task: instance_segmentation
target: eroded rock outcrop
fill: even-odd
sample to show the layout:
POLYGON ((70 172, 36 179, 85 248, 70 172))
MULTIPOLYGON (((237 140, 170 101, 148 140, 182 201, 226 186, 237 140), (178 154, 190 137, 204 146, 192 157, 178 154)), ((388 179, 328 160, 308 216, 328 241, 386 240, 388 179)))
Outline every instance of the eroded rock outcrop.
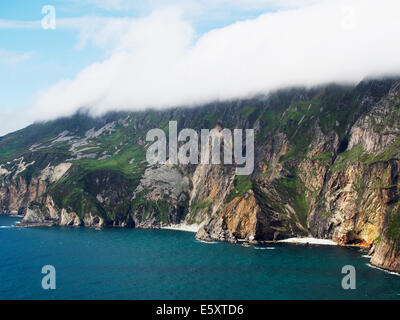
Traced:
POLYGON ((377 245, 372 256, 370 263, 373 265, 392 271, 399 272, 400 268, 400 248, 399 244, 392 240, 387 240, 389 239, 383 238, 377 245))

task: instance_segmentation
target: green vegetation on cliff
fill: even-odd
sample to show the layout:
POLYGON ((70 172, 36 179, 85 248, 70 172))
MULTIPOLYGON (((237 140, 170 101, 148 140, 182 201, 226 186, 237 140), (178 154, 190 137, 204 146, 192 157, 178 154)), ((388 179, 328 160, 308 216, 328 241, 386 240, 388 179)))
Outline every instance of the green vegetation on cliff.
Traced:
MULTIPOLYGON (((348 149, 352 128, 359 119, 371 113, 371 109, 384 99, 395 82, 391 80, 364 81, 357 86, 330 85, 313 89, 297 88, 279 91, 269 95, 238 100, 214 102, 201 107, 185 108, 174 108, 164 111, 148 110, 144 112, 115 112, 96 118, 80 113, 72 117, 34 125, 0 138, 0 158, 2 187, 8 192, 15 178, 18 188, 21 181, 30 186, 48 169, 45 193, 34 200, 40 203, 48 194, 52 197, 57 207, 76 213, 82 218, 89 214, 101 217, 110 225, 129 221, 133 217, 146 226, 159 223, 195 222, 205 222, 212 217, 212 209, 218 212, 214 205, 210 190, 205 190, 201 197, 189 194, 194 189, 192 185, 172 198, 171 187, 181 188, 179 183, 167 181, 165 175, 152 178, 158 189, 140 188, 146 170, 151 169, 145 159, 145 153, 149 144, 144 140, 149 129, 160 128, 168 135, 168 121, 178 121, 178 128, 211 129, 218 124, 225 128, 236 129, 254 128, 256 132, 256 148, 255 171, 250 177, 240 176, 232 177, 228 169, 221 174, 225 190, 230 190, 225 198, 218 201, 223 206, 252 190, 266 222, 274 221, 273 229, 285 236, 317 229, 312 223, 328 223, 332 216, 323 200, 327 180, 333 177, 339 177, 334 187, 338 189, 338 195, 346 182, 343 174, 348 166, 360 164, 371 165, 399 159, 400 139, 397 135, 400 125, 398 119, 399 99, 389 98, 387 102, 393 112, 383 121, 379 121, 379 113, 371 121, 371 132, 386 132, 396 137, 392 142, 375 153, 368 153, 361 144, 348 149), (71 168, 55 181, 51 180, 53 167, 66 162, 72 164, 71 168), (319 213, 316 218, 311 216, 318 205, 319 213), (190 209, 188 199, 194 199, 190 209)), ((397 189, 396 181, 375 179, 372 185, 381 191, 395 193, 397 189)), ((355 206, 362 206, 365 183, 357 180, 354 184, 355 206)), ((392 218, 388 220, 388 234, 395 236, 398 232, 397 214, 392 214, 392 218)), ((192 178, 197 166, 181 166, 177 168, 182 176, 192 178)), ((320 229, 332 233, 325 224, 320 229)), ((5 208, 10 205, 4 200, 0 204, 5 208)), ((208 184, 208 188, 219 189, 214 185, 208 184)), ((36 184, 32 189, 41 189, 36 184)), ((27 206, 23 199, 21 206, 27 206)))

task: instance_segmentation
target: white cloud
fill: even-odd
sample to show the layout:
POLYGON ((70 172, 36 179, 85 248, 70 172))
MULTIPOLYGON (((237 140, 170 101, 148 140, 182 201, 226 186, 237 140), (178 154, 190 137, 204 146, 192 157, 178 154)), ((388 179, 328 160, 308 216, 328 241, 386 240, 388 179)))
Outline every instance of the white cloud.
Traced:
MULTIPOLYGON (((202 1, 191 0, 190 2, 199 6, 205 9, 209 9, 210 7, 217 8, 233 8, 243 10, 252 10, 275 9, 289 9, 302 7, 322 1, 320 0, 200 0, 202 1)), ((172 2, 181 3, 186 0, 172 0, 172 2)), ((163 0, 159 0, 155 2, 160 2, 163 0)))
POLYGON ((294 8, 314 3, 322 0, 146 0, 142 1, 122 0, 69 0, 70 2, 82 5, 93 5, 99 8, 107 10, 123 10, 142 9, 146 8, 151 10, 174 6, 190 8, 201 8, 205 10, 210 10, 210 8, 237 8, 243 10, 249 10, 271 8, 294 8))
POLYGON ((193 28, 176 10, 163 10, 141 19, 112 20, 99 30, 87 29, 82 41, 90 41, 107 46, 111 54, 105 61, 92 64, 83 70, 72 80, 64 80, 38 94, 35 105, 27 111, 34 119, 47 119, 70 114, 82 107, 88 107, 95 115, 111 110, 140 110, 147 107, 160 108, 206 102, 216 99, 230 99, 260 92, 266 92, 286 86, 299 85, 311 86, 329 82, 358 82, 367 76, 400 73, 400 43, 397 39, 400 28, 400 3, 396 0, 373 1, 369 0, 336 0, 320 2, 314 5, 263 15, 256 19, 236 23, 227 27, 211 31, 196 40, 193 28))

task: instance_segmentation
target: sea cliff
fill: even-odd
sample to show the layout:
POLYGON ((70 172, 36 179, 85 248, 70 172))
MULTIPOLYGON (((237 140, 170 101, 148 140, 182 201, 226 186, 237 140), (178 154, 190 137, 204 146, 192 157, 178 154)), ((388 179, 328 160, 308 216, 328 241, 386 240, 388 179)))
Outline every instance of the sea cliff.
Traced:
POLYGON ((176 225, 195 226, 199 229, 195 237, 207 241, 277 241, 295 237, 309 237, 332 240, 341 245, 356 245, 371 249, 371 264, 400 273, 400 219, 399 186, 400 136, 400 81, 393 79, 364 81, 356 86, 330 85, 312 89, 293 88, 249 99, 212 103, 198 107, 131 113, 112 113, 95 119, 81 113, 71 117, 34 125, 0 138, 0 213, 24 214, 23 225, 50 225, 100 227, 163 228, 176 225), (179 128, 191 128, 198 131, 204 128, 255 129, 255 170, 250 176, 236 176, 234 165, 149 165, 144 157, 147 149, 146 134, 152 128, 160 128, 166 131, 169 121, 177 121, 179 128))

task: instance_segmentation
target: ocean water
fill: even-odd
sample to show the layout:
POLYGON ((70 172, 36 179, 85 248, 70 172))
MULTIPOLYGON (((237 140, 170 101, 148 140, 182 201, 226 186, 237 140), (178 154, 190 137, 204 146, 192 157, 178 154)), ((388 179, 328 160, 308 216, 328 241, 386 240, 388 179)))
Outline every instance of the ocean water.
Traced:
POLYGON ((367 266, 369 259, 356 249, 326 246, 300 246, 287 244, 261 247, 244 247, 239 245, 223 243, 208 244, 195 240, 193 233, 165 230, 140 230, 114 229, 98 230, 82 228, 22 228, 14 226, 18 218, 0 215, 0 299, 400 299, 400 276, 367 266), (56 269, 56 290, 44 290, 41 285, 42 277, 41 270, 44 265, 53 265, 56 269), (356 290, 344 290, 341 285, 342 277, 341 270, 344 265, 353 265, 356 269, 356 290))

